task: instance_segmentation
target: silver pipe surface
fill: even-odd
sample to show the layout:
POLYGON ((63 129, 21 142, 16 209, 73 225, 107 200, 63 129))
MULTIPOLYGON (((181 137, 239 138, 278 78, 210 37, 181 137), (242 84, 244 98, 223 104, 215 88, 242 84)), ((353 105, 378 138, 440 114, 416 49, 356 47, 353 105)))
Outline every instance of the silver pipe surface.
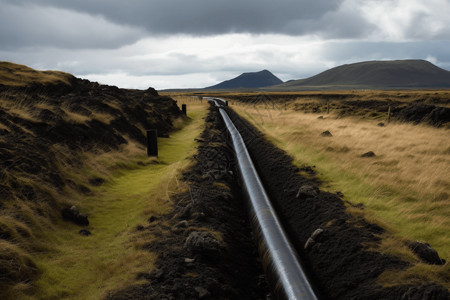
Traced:
POLYGON ((274 295, 279 299, 290 299, 294 300, 301 299, 318 299, 307 277, 301 266, 296 252, 285 233, 254 166, 242 137, 221 105, 214 98, 209 100, 214 102, 218 106, 223 119, 231 136, 236 157, 245 192, 249 203, 251 221, 259 244, 258 248, 269 283, 271 283, 274 295))

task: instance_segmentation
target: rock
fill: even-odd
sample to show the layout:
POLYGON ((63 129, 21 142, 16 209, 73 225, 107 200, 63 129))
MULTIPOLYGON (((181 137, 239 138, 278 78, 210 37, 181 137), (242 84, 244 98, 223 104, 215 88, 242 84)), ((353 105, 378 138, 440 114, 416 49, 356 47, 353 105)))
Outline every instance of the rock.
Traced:
POLYGON ((445 264, 445 260, 441 259, 438 254, 436 250, 431 247, 428 243, 424 243, 416 241, 415 242, 409 243, 408 246, 423 262, 430 264, 438 265, 442 265, 445 264))
POLYGON ((324 117, 323 116, 319 116, 318 119, 324 119, 324 117))
POLYGON ((157 220, 157 217, 153 216, 151 216, 148 220, 149 223, 152 223, 157 220))
POLYGON ((304 185, 300 187, 297 193, 296 198, 312 198, 316 197, 319 193, 319 191, 317 187, 310 185, 304 185))
POLYGON ((188 226, 188 221, 184 220, 179 222, 175 225, 174 224, 174 228, 178 229, 179 228, 187 228, 188 226))
POLYGON ((374 152, 370 151, 368 152, 367 152, 361 155, 361 157, 374 157, 376 156, 374 152))
POLYGON ((79 234, 83 236, 87 236, 91 235, 91 232, 89 230, 85 229, 81 229, 79 232, 79 234))
POLYGON ((138 225, 136 229, 139 231, 140 231, 144 230, 144 226, 142 225, 138 225))
POLYGON ((186 259, 185 257, 184 262, 189 264, 190 263, 194 263, 195 261, 195 259, 187 258, 186 259))
POLYGON ((199 296, 199 300, 200 299, 204 298, 209 295, 208 289, 207 291, 205 288, 201 287, 196 287, 194 288, 197 293, 198 291, 199 296))
POLYGON ((313 232, 306 242, 304 246, 304 249, 307 250, 311 248, 320 238, 320 236, 324 231, 323 229, 319 228, 313 232))
POLYGON ((324 230, 320 228, 317 229, 312 233, 311 238, 316 239, 324 232, 324 230))
POLYGON ((381 122, 376 125, 382 127, 383 127, 386 125, 382 122, 381 122))
POLYGON ((315 243, 315 240, 314 239, 310 237, 310 239, 309 237, 306 243, 305 242, 304 249, 306 250, 310 249, 315 243))
POLYGON ((195 231, 190 233, 185 242, 184 247, 189 250, 193 252, 202 253, 208 254, 217 253, 219 249, 219 243, 215 237, 211 233, 203 231, 195 231))
POLYGON ((330 131, 328 131, 328 130, 323 132, 322 131, 321 136, 328 137, 332 137, 333 136, 330 131))
POLYGON ((78 225, 85 226, 89 225, 88 217, 84 214, 80 213, 76 206, 72 206, 69 210, 69 208, 65 208, 61 211, 63 219, 68 221, 72 221, 74 223, 78 225))

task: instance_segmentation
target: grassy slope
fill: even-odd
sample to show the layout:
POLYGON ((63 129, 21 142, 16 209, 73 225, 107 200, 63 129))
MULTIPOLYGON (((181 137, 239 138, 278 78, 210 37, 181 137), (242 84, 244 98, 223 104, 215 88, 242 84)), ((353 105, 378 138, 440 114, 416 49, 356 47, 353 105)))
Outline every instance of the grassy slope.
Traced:
MULTIPOLYGON (((170 200, 170 191, 176 188, 176 177, 179 171, 189 163, 188 157, 193 154, 196 143, 194 139, 200 133, 205 111, 203 106, 190 105, 188 115, 193 119, 183 129, 171 135, 170 139, 159 139, 159 157, 157 161, 142 154, 129 157, 124 161, 117 161, 109 153, 92 164, 116 164, 112 180, 103 186, 96 188, 93 196, 78 200, 83 206, 90 219, 89 229, 93 234, 87 238, 78 234, 79 227, 62 221, 58 222, 53 229, 45 230, 41 233, 39 238, 47 243, 47 247, 52 250, 34 254, 33 259, 43 272, 32 295, 28 297, 21 293, 12 296, 12 298, 47 299, 98 299, 109 290, 119 289, 124 286, 136 282, 136 274, 141 271, 148 271, 157 255, 140 249, 142 245, 151 242, 152 236, 142 236, 135 230, 138 224, 145 225, 149 216, 163 214, 171 209, 170 200), (137 160, 144 163, 136 164, 137 160)), ((95 172, 90 169, 85 172, 95 172)))
POLYGON ((298 166, 307 165, 315 165, 322 180, 326 181, 326 188, 332 191, 341 191, 352 204, 364 203, 365 210, 349 207, 349 211, 355 214, 363 215, 371 221, 379 223, 390 232, 385 236, 381 247, 376 249, 385 253, 399 255, 416 266, 400 274, 383 274, 384 284, 391 284, 400 280, 410 283, 426 280, 433 280, 449 287, 450 269, 449 262, 444 267, 424 265, 400 242, 404 238, 429 242, 439 252, 442 257, 448 260, 450 255, 450 226, 449 183, 447 177, 450 163, 449 152, 450 147, 447 130, 406 124, 393 125, 383 128, 376 126, 376 122, 329 118, 318 120, 317 115, 259 107, 235 106, 236 111, 256 125, 274 144, 288 152, 298 166), (367 151, 373 151, 379 156, 369 159, 359 157, 367 151), (335 135, 331 138, 320 137, 320 133, 328 129, 335 135))
POLYGON ((25 86, 31 83, 52 84, 58 83, 62 83, 69 84, 70 79, 74 77, 70 74, 66 73, 57 71, 37 71, 33 69, 26 66, 12 63, 8 62, 4 62, 0 61, 0 84, 11 86, 25 86))

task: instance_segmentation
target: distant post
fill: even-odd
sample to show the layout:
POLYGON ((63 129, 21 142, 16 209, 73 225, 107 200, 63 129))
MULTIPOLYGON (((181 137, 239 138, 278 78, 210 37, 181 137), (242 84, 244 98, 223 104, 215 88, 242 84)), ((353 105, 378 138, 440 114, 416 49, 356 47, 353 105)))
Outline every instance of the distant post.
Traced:
POLYGON ((327 114, 329 114, 330 106, 329 107, 329 102, 327 102, 327 114))
POLYGON ((158 157, 157 135, 157 129, 153 129, 151 130, 147 130, 147 154, 149 157, 154 156, 158 157))
POLYGON ((186 104, 182 104, 182 111, 184 115, 187 115, 187 108, 186 104))
POLYGON ((388 110, 386 122, 389 123, 390 122, 391 112, 391 105, 389 105, 388 108, 388 110))

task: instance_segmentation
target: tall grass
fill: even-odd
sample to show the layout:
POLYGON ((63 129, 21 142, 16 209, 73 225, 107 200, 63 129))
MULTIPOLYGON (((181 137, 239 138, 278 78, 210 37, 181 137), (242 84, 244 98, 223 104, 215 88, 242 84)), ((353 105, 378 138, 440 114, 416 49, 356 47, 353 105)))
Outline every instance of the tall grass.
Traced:
MULTIPOLYGON (((349 207, 349 212, 363 215, 371 221, 379 223, 388 230, 389 234, 385 238, 391 235, 400 241, 404 239, 424 241, 430 243, 439 253, 442 258, 450 260, 450 185, 450 142, 448 129, 440 129, 422 125, 392 123, 385 127, 376 126, 378 122, 351 118, 339 119, 331 114, 320 120, 317 114, 307 114, 290 110, 279 110, 264 106, 234 106, 236 111, 250 121, 273 142, 293 157, 297 165, 316 165, 320 179, 324 180, 323 188, 333 192, 340 191, 350 203, 364 205, 364 211, 349 207), (360 155, 372 150, 377 156, 369 158, 360 155), (328 129, 332 133, 333 137, 324 137, 320 134, 328 129)), ((398 255, 409 261, 413 261, 418 266, 422 265, 401 242, 394 242, 390 236, 390 240, 376 251, 398 255)), ((441 273, 450 274, 449 262, 445 267, 429 266, 428 269, 436 275, 435 281, 446 283, 441 273)), ((414 278, 411 274, 400 278, 414 278)), ((423 270, 422 266, 414 270, 423 270)))

